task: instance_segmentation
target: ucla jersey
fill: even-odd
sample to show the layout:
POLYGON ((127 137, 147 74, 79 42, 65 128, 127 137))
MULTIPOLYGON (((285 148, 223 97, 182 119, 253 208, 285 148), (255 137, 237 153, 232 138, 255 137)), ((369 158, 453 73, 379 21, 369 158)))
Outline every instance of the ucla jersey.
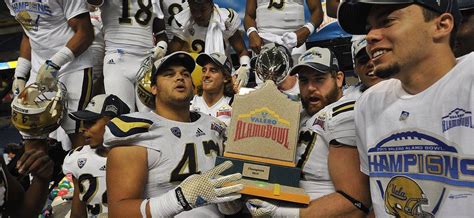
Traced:
POLYGON ((231 106, 229 104, 233 98, 229 97, 223 96, 220 100, 213 105, 209 107, 202 96, 195 95, 192 101, 191 102, 190 110, 192 111, 201 112, 217 118, 228 126, 230 123, 231 116, 232 110, 231 106))
MULTIPOLYGON (((185 16, 180 16, 176 18, 176 24, 173 25, 171 30, 174 36, 179 38, 182 40, 187 42, 189 46, 188 51, 196 53, 200 53, 204 52, 206 38, 208 27, 203 27, 196 24, 192 20, 188 26, 184 26, 184 24, 189 22, 186 20, 180 20, 180 17, 185 19, 185 16)), ((240 15, 232 9, 228 8, 218 8, 214 7, 214 10, 218 10, 221 18, 225 18, 225 29, 223 32, 224 45, 226 45, 226 54, 229 50, 229 46, 228 39, 237 31, 241 24, 240 15)), ((182 10, 184 11, 180 13, 190 13, 189 8, 186 10, 182 10)), ((217 15, 214 12, 212 16, 217 15)))
POLYGON ((104 5, 101 7, 104 32, 104 37, 106 45, 106 53, 115 52, 119 49, 125 52, 139 54, 141 55, 153 48, 153 37, 152 30, 153 20, 155 16, 153 12, 153 6, 150 0, 118 0, 116 1, 104 1, 104 5))
POLYGON ((79 188, 80 192, 80 200, 84 202, 87 205, 88 217, 95 217, 100 214, 108 212, 107 204, 106 183, 106 157, 103 157, 96 154, 96 149, 92 148, 88 145, 85 145, 70 151, 65 158, 63 165, 63 173, 66 174, 70 173, 76 178, 79 184, 79 188))
POLYGON ((474 53, 470 53, 457 61, 453 69, 424 91, 415 95, 411 95, 405 92, 400 81, 394 79, 380 82, 363 93, 356 105, 355 121, 357 129, 357 140, 361 161, 361 171, 370 176, 371 195, 376 217, 407 217, 411 216, 420 217, 472 217, 474 205, 474 126, 472 122, 472 112, 474 108, 474 64, 474 53))
MULTIPOLYGON (((104 137, 105 146, 126 145, 136 145, 148 148, 148 179, 145 186, 144 195, 145 198, 157 197, 165 193, 174 188, 190 175, 201 172, 204 172, 214 167, 215 163, 215 158, 223 152, 223 145, 225 127, 224 124, 215 118, 201 113, 192 113, 192 122, 186 123, 169 120, 158 115, 154 111, 145 113, 133 113, 115 118, 107 125, 104 137)), ((204 216, 211 217, 221 216, 217 209, 216 205, 210 205, 198 208, 180 213, 179 216, 188 217, 204 216)))
POLYGON ((302 179, 300 182, 300 187, 305 189, 305 192, 310 195, 311 200, 313 200, 334 192, 335 189, 330 177, 327 163, 330 143, 335 143, 334 140, 338 143, 351 146, 355 146, 355 126, 353 120, 353 113, 355 101, 345 98, 341 98, 340 100, 325 107, 309 119, 301 123, 300 131, 297 150, 297 166, 302 169, 302 179))
POLYGON ((256 26, 259 32, 264 33, 271 33, 279 35, 282 35, 287 32, 294 31, 298 29, 303 26, 305 22, 304 13, 304 0, 257 0, 256 17, 256 26))
POLYGON ((173 25, 177 25, 176 21, 174 17, 176 15, 180 12, 184 10, 182 9, 188 8, 188 5, 187 0, 161 0, 162 2, 162 8, 164 16, 165 25, 166 29, 166 33, 169 41, 171 41, 173 37, 173 35, 171 31, 171 28, 173 25))

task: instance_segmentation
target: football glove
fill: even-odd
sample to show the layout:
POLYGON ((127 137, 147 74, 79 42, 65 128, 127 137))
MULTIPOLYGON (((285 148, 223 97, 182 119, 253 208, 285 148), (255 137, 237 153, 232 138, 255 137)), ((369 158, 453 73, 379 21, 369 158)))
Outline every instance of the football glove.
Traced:
POLYGON ((299 217, 299 209, 297 208, 289 208, 279 207, 275 205, 259 199, 251 199, 247 201, 246 205, 253 217, 299 217))
POLYGON ((38 72, 38 74, 36 80, 37 84, 39 85, 41 89, 51 90, 56 86, 57 80, 57 75, 60 68, 61 67, 57 65, 50 60, 47 60, 41 67, 38 72))
POLYGON ((166 55, 167 49, 167 43, 164 41, 159 41, 153 49, 153 58, 154 60, 158 60, 162 58, 166 55))
POLYGON ((235 83, 239 84, 238 85, 238 88, 244 87, 247 85, 249 78, 249 73, 250 69, 249 69, 248 65, 241 65, 237 70, 234 75, 236 78, 235 83))
POLYGON ((12 84, 12 91, 14 95, 15 96, 19 95, 24 89, 26 84, 26 79, 22 77, 15 77, 15 78, 12 84))
POLYGON ((295 32, 286 32, 288 33, 284 33, 282 37, 283 44, 286 48, 291 49, 297 46, 298 41, 297 40, 297 36, 295 32))

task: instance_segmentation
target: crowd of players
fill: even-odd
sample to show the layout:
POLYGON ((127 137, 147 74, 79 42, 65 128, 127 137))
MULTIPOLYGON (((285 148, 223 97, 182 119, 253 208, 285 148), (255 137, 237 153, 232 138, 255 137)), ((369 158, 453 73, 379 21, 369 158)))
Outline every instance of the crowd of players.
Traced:
POLYGON ((13 85, 12 121, 22 135, 26 150, 15 165, 22 180, 28 173, 33 177, 26 192, 2 162, 0 203, 4 216, 31 217, 41 213, 47 198, 54 164, 48 154, 50 136, 61 142, 68 152, 61 170, 66 174, 72 174, 74 187, 70 217, 110 216, 115 217, 217 217, 228 215, 274 216, 278 217, 321 216, 470 217, 474 200, 474 158, 472 112, 472 84, 474 37, 474 1, 462 0, 423 1, 419 0, 380 1, 364 0, 327 0, 327 15, 337 16, 340 26, 353 36, 352 51, 354 70, 361 82, 344 88, 344 75, 333 52, 327 48, 305 48, 305 42, 324 19, 320 0, 306 0, 311 16, 305 24, 303 0, 247 0, 243 26, 249 39, 249 49, 243 41, 239 14, 230 8, 221 8, 211 0, 131 0, 115 1, 99 0, 77 1, 68 0, 32 1, 5 0, 11 13, 23 27, 24 32, 13 85), (293 208, 268 202, 263 199, 243 199, 241 195, 240 173, 217 177, 232 165, 228 161, 215 167, 215 157, 223 154, 234 94, 248 92, 248 79, 253 72, 261 85, 263 74, 288 75, 277 79, 278 89, 302 105, 296 161, 302 172, 301 186, 310 197, 311 203, 305 208, 293 208), (193 85, 192 75, 197 65, 201 67, 201 83, 193 85), (230 56, 232 50, 239 58, 239 63, 232 63, 230 56), (195 58, 189 53, 200 53, 195 58), (199 94, 194 96, 195 85, 199 94))

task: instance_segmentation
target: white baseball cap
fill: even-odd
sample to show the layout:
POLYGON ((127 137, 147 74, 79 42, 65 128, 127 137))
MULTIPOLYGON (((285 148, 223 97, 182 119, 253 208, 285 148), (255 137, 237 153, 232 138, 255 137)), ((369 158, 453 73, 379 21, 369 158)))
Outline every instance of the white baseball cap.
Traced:
POLYGON ((309 67, 318 71, 322 73, 327 73, 331 70, 339 71, 339 68, 337 59, 335 55, 330 49, 326 48, 317 47, 313 47, 301 55, 298 60, 298 64, 293 67, 290 72, 290 76, 291 75, 297 74, 301 67, 309 67))
POLYGON ((352 42, 351 50, 352 52, 352 58, 354 59, 361 50, 365 50, 366 46, 367 46, 367 42, 365 38, 366 35, 353 35, 351 40, 352 42))
POLYGON ((203 53, 199 54, 197 58, 196 59, 196 63, 201 66, 203 66, 208 63, 211 62, 224 69, 224 72, 229 74, 229 76, 232 72, 232 65, 230 61, 226 55, 218 52, 213 53, 209 54, 203 53))

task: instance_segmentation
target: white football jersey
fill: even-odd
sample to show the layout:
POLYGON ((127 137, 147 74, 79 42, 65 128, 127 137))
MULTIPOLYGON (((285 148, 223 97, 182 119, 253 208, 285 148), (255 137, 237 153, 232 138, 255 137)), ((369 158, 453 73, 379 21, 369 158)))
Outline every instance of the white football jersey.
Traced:
POLYGON ((435 83, 425 90, 415 95, 411 95, 405 92, 400 81, 395 79, 383 81, 365 91, 356 104, 355 119, 357 134, 357 141, 361 162, 361 171, 370 176, 371 195, 376 217, 407 217, 412 216, 427 217, 431 216, 442 217, 472 217, 474 204, 474 127, 472 121, 472 112, 474 108, 474 53, 470 53, 457 61, 456 65, 445 75, 435 83))
MULTIPOLYGON (((174 22, 171 30, 174 36, 179 38, 187 42, 189 46, 188 51, 196 53, 200 53, 204 52, 205 47, 206 35, 209 27, 202 27, 194 23, 187 28, 189 29, 184 29, 183 22, 176 20, 174 22)), ((226 47, 226 52, 228 55, 230 50, 228 40, 239 28, 241 24, 241 20, 239 14, 232 9, 228 8, 219 8, 218 10, 222 17, 226 17, 225 24, 225 28, 226 28, 223 32, 224 44, 226 47)), ((213 10, 216 10, 215 6, 213 10)))
MULTIPOLYGON (((5 0, 6 4, 10 10, 11 15, 22 25, 24 32, 29 38, 31 49, 31 56, 32 70, 35 74, 43 63, 65 46, 74 33, 73 29, 67 24, 68 20, 81 14, 89 12, 85 1, 69 0, 51 0, 47 1, 27 0, 5 0)), ((92 67, 92 59, 90 56, 90 51, 87 50, 72 61, 62 66, 59 73, 75 71, 87 68, 92 67)))
POLYGON ((359 83, 346 87, 343 91, 343 95, 347 98, 353 99, 357 99, 361 96, 363 92, 362 91, 362 84, 360 81, 359 83))
POLYGON ((305 192, 310 195, 311 201, 336 191, 330 177, 328 167, 328 162, 329 146, 331 141, 335 140, 340 143, 351 146, 355 146, 355 126, 353 120, 354 100, 343 97, 338 101, 325 107, 309 119, 301 123, 300 131, 297 150, 297 166, 302 169, 302 179, 300 182, 300 187, 305 189, 305 192))
POLYGON ((287 32, 294 31, 300 28, 304 25, 305 21, 304 13, 304 0, 257 0, 256 17, 256 27, 260 33, 272 33, 278 35, 282 35, 287 32))
MULTIPOLYGON (((214 167, 216 156, 223 154, 223 143, 225 135, 225 125, 217 119, 202 113, 198 113, 192 112, 192 122, 186 123, 169 120, 158 115, 154 111, 145 113, 139 112, 121 116, 108 123, 104 137, 104 144, 109 147, 119 145, 133 145, 142 146, 148 148, 148 179, 144 191, 144 198, 150 198, 159 196, 171 190, 181 183, 184 179, 193 174, 206 171, 214 167)), ((181 217, 221 217, 216 205, 210 205, 177 214, 181 217)))
POLYGON ((192 101, 191 102, 190 110, 192 111, 201 112, 217 118, 228 126, 230 123, 232 108, 230 105, 231 99, 233 98, 224 96, 218 101, 213 105, 209 107, 202 96, 195 95, 192 101))
POLYGON ((84 202, 87 206, 88 217, 94 217, 102 213, 107 213, 108 211, 107 205, 106 182, 106 157, 99 156, 96 152, 96 149, 92 148, 88 145, 85 145, 70 151, 64 159, 63 168, 63 173, 66 174, 71 173, 77 180, 80 187, 74 187, 80 189, 80 200, 84 202))
POLYGON ((144 54, 153 48, 153 35, 152 30, 153 20, 155 17, 155 13, 153 13, 153 6, 150 0, 123 0, 121 1, 104 1, 104 5, 101 7, 104 32, 105 36, 104 36, 106 47, 106 53, 114 53, 118 50, 125 52, 137 54, 144 54))
POLYGON ((182 11, 186 8, 188 8, 188 4, 187 0, 161 0, 162 2, 162 9, 163 11, 166 30, 166 33, 169 41, 171 41, 173 37, 173 32, 172 34, 171 28, 173 25, 177 25, 176 21, 174 17, 177 14, 182 11))

